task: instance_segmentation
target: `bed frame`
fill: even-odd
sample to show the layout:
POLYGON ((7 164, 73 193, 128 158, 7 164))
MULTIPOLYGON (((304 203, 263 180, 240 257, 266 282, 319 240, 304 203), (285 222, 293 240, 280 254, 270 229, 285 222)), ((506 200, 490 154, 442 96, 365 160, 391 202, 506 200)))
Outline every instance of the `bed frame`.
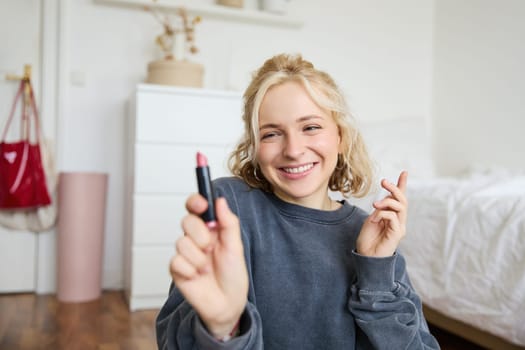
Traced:
POLYGON ((423 311, 427 322, 442 329, 459 336, 481 346, 489 349, 508 350, 524 350, 525 347, 517 345, 495 335, 488 333, 458 320, 449 317, 423 304, 423 311))

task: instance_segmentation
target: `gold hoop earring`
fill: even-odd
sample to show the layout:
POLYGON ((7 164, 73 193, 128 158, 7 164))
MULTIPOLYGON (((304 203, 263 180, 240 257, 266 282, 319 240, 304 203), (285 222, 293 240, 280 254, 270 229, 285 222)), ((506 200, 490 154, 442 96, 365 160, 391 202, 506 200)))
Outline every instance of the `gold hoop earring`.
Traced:
POLYGON ((253 173, 256 180, 260 182, 262 182, 262 180, 258 177, 257 172, 257 167, 254 167, 253 169, 253 173))
POLYGON ((344 169, 346 165, 344 160, 340 153, 338 156, 337 163, 335 169, 338 170, 342 170, 344 169))

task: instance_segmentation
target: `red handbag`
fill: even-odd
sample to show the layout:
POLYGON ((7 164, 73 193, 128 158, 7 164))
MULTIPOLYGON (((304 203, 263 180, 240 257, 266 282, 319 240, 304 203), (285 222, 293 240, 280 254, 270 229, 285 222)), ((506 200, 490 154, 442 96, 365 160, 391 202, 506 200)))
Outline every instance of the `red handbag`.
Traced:
POLYGON ((40 130, 36 105, 30 79, 24 78, 21 82, 12 107, 10 115, 5 127, 0 144, 0 209, 24 209, 40 207, 51 204, 51 199, 47 188, 45 174, 42 162, 40 148, 40 130), (6 136, 19 100, 23 93, 24 95, 22 106, 21 140, 16 142, 5 142, 6 136), (31 144, 30 138, 31 118, 34 122, 36 142, 31 144))

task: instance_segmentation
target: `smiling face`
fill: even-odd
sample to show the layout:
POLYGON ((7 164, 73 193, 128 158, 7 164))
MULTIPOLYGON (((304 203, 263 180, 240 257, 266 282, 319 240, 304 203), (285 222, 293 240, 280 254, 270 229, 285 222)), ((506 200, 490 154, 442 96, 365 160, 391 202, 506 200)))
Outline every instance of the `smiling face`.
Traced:
POLYGON ((280 198, 288 202, 316 209, 329 209, 330 201, 328 195, 328 186, 329 180, 336 166, 341 143, 338 127, 329 112, 320 108, 312 99, 306 90, 299 82, 286 82, 269 89, 263 99, 259 111, 259 146, 256 153, 256 158, 262 172, 271 185, 275 194, 280 198))

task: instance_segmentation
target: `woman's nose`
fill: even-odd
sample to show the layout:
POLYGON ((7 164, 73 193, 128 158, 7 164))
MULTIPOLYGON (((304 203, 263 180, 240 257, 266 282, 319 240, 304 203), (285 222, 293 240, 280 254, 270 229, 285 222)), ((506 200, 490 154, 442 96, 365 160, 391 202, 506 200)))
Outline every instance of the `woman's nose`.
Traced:
POLYGON ((290 158, 296 158, 304 153, 304 148, 305 148, 303 140, 300 136, 291 134, 288 134, 285 139, 285 141, 283 147, 283 155, 290 158))

